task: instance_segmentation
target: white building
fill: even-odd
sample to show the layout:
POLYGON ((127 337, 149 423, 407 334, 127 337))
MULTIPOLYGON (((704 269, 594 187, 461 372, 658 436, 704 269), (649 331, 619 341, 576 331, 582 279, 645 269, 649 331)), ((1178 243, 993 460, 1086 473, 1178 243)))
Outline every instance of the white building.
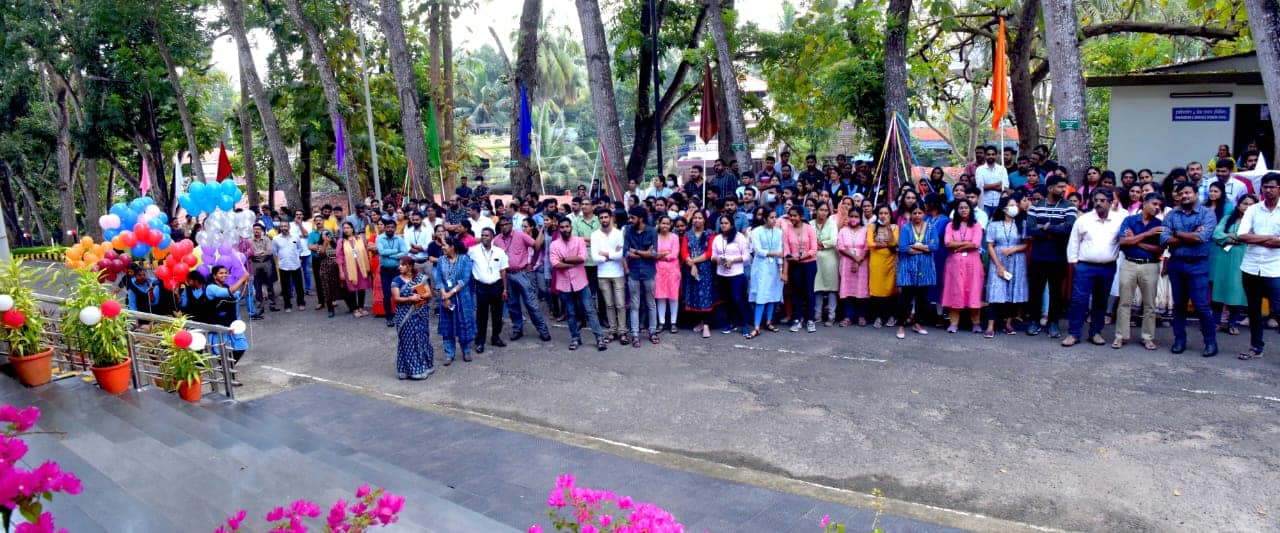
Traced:
POLYGON ((1149 168, 1159 173, 1195 161, 1206 162, 1215 155, 1220 144, 1230 145, 1233 156, 1239 156, 1252 143, 1256 143, 1268 162, 1275 161, 1272 119, 1267 106, 1256 53, 1249 53, 1192 61, 1122 75, 1090 77, 1086 82, 1089 87, 1111 87, 1111 96, 1108 168, 1115 170, 1149 168))

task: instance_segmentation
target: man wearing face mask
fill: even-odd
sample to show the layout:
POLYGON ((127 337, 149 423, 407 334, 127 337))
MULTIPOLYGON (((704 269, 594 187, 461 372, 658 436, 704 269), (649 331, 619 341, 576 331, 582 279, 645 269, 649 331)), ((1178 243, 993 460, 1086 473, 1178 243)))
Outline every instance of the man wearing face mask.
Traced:
POLYGON ((1129 339, 1131 307, 1135 288, 1140 291, 1142 300, 1142 344, 1148 350, 1156 349, 1154 338, 1156 323, 1155 297, 1160 276, 1162 254, 1164 249, 1160 242, 1161 237, 1165 230, 1163 222, 1156 217, 1163 211, 1163 198, 1157 193, 1150 193, 1143 198, 1141 211, 1126 218, 1122 226, 1122 234, 1119 241, 1124 259, 1119 265, 1119 303, 1117 311, 1115 338, 1111 346, 1118 350, 1129 339))
POLYGON ((1071 300, 1069 312, 1068 334, 1060 344, 1065 347, 1075 346, 1080 341, 1086 313, 1090 316, 1088 341, 1096 345, 1102 345, 1106 343, 1101 334, 1104 323, 1110 290, 1116 271, 1116 261, 1119 255, 1119 237, 1123 220, 1118 211, 1112 211, 1113 192, 1102 186, 1093 192, 1093 209, 1076 220, 1069 237, 1067 251, 1067 261, 1074 269, 1071 300))
POLYGON ((395 234, 396 225, 394 219, 388 217, 381 220, 383 233, 378 235, 375 241, 377 251, 379 258, 382 304, 387 327, 395 327, 391 309, 392 301, 391 294, 392 282, 399 274, 399 260, 409 254, 409 246, 401 236, 395 234))
POLYGON ((1213 211, 1199 204, 1197 191, 1190 182, 1180 182, 1173 191, 1179 203, 1179 209, 1171 211, 1165 215, 1163 232, 1159 241, 1170 249, 1170 260, 1167 268, 1172 291, 1174 316, 1173 323, 1174 340, 1171 350, 1174 354, 1186 351, 1186 337, 1187 305, 1189 300, 1199 317, 1204 346, 1202 356, 1211 357, 1218 353, 1216 338, 1217 317, 1213 316, 1208 300, 1210 275, 1209 256, 1213 231, 1217 224, 1217 218, 1213 211))
POLYGON ((997 162, 998 153, 994 146, 986 146, 985 151, 985 164, 979 166, 975 169, 974 178, 976 187, 981 191, 982 209, 989 215, 997 209, 1000 201, 1002 191, 1009 187, 1009 181, 1006 169, 997 162))

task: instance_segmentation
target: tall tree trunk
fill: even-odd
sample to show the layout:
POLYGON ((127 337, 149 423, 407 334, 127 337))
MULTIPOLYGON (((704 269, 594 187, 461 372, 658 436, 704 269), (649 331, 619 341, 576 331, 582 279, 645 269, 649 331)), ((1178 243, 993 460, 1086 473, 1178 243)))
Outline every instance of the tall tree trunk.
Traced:
POLYGON ((730 50, 725 26, 723 21, 721 0, 708 0, 708 28, 712 35, 717 53, 717 63, 725 93, 725 101, 729 119, 729 124, 734 143, 733 148, 734 156, 743 170, 751 169, 750 147, 746 130, 741 101, 741 95, 732 60, 733 55, 730 50))
POLYGON ((86 233, 98 241, 102 240, 102 230, 98 224, 98 220, 102 213, 103 204, 101 186, 98 173, 98 160, 85 158, 81 160, 83 181, 85 192, 82 196, 86 229, 86 233))
POLYGON ((163 212, 168 213, 174 212, 173 192, 168 186, 169 181, 165 173, 165 161, 162 150, 161 139, 159 135, 154 98, 149 89, 144 95, 144 102, 143 111, 146 118, 146 131, 139 134, 138 149, 141 156, 149 160, 149 164, 151 187, 147 195, 155 199, 163 212))
POLYGON ((249 91, 253 98, 267 138, 268 149, 271 155, 274 170, 282 184, 286 201, 290 206, 295 208, 302 205, 297 181, 292 169, 286 147, 275 116, 264 88, 254 66, 250 47, 245 30, 241 0, 219 0, 224 8, 231 33, 237 44, 242 75, 247 80, 249 91))
MULTIPOLYGON (((1034 92, 1037 83, 1031 68, 1031 57, 1034 50, 1037 31, 1036 27, 1041 8, 1040 0, 1025 0, 1020 11, 1012 24, 1012 29, 1016 32, 1009 41, 1008 56, 1012 110, 1019 137, 1018 154, 1027 154, 1038 143, 1040 135, 1034 92)), ((969 151, 965 157, 973 152, 969 151)))
MULTIPOLYGON (((311 213, 312 154, 313 152, 312 147, 306 141, 304 136, 300 136, 299 147, 299 152, 301 172, 300 188, 302 201, 301 208, 297 207, 293 207, 293 209, 300 209, 305 213, 311 213)), ((347 198, 351 199, 350 192, 347 198)))
POLYGON ((26 229, 29 232, 33 224, 41 238, 41 242, 46 245, 50 245, 54 243, 53 236, 41 215, 39 205, 34 195, 31 191, 25 184, 21 177, 10 169, 10 175, 17 186, 25 201, 28 211, 27 221, 28 225, 26 229))
MULTIPOLYGON (((406 156, 414 168, 413 182, 421 185, 423 196, 429 198, 434 195, 434 188, 429 177, 429 159, 425 143, 424 129, 418 97, 418 87, 413 59, 404 32, 400 4, 400 0, 380 0, 381 9, 375 17, 387 40, 389 60, 400 104, 400 111, 406 156)), ((368 0, 357 0, 357 5, 367 12, 374 12, 368 0)), ((445 192, 441 190, 442 198, 445 192)))
POLYGON ((634 179, 639 183, 645 183, 644 172, 648 162, 648 156, 654 141, 655 116, 652 109, 653 61, 652 33, 657 30, 652 11, 649 7, 649 0, 641 0, 640 5, 640 30, 641 40, 638 61, 639 66, 636 89, 633 144, 626 166, 626 179, 634 179))
MULTIPOLYGON (((324 40, 315 26, 306 17, 298 0, 286 0, 286 6, 295 23, 299 26, 308 43, 312 59, 317 69, 326 101, 326 109, 335 135, 341 135, 343 139, 349 139, 344 121, 341 120, 341 102, 336 77, 325 47, 324 40)), ((348 149, 345 153, 341 175, 344 187, 346 191, 349 205, 354 205, 355 199, 360 192, 353 178, 355 163, 352 150, 348 149)), ((309 207, 310 199, 305 193, 302 198, 305 205, 309 207)), ((304 162, 305 168, 309 168, 309 162, 304 162)), ((310 180, 308 175, 304 180, 310 180)))
POLYGON ((175 101, 192 160, 191 175, 195 181, 206 182, 200 158, 201 152, 196 142, 193 121, 186 103, 185 98, 175 64, 167 47, 162 28, 157 24, 154 28, 154 32, 158 49, 167 69, 169 79, 175 94, 175 101))
MULTIPOLYGON (((60 224, 59 241, 66 245, 72 244, 77 239, 70 231, 77 230, 76 209, 74 199, 74 178, 71 161, 70 119, 68 104, 68 87, 61 80, 46 69, 46 83, 53 87, 46 86, 47 93, 51 93, 53 104, 49 109, 56 128, 56 162, 59 179, 57 183, 60 204, 60 224)), ((53 244, 47 240, 45 244, 53 244)))
MULTIPOLYGON (((511 115, 512 124, 509 143, 512 156, 518 164, 510 170, 510 181, 514 195, 526 198, 529 192, 536 191, 537 181, 536 171, 531 158, 537 155, 533 149, 528 158, 521 152, 520 133, 520 87, 523 82, 529 97, 531 110, 540 85, 537 71, 538 29, 541 16, 542 0, 524 0, 516 48, 515 74, 512 78, 514 99, 512 98, 513 111, 511 115)), ((531 139, 531 144, 540 144, 542 139, 531 139)))
POLYGON ((1077 33, 1075 0, 1045 0, 1045 28, 1049 61, 1052 66, 1052 99, 1054 114, 1059 126, 1057 130, 1056 141, 1059 163, 1065 165, 1076 183, 1082 183, 1085 169, 1090 163, 1085 91, 1077 33), (1078 125, 1077 129, 1065 129, 1061 127, 1065 121, 1071 121, 1072 126, 1078 125))
MULTIPOLYGON (((1276 0, 1245 0, 1252 36, 1258 52, 1258 60, 1264 83, 1264 87, 1270 111, 1275 143, 1272 159, 1280 159, 1280 3, 1276 0)), ((1268 161, 1272 168, 1280 168, 1275 161, 1268 161)))
POLYGON ((253 150, 253 137, 251 116, 249 110, 249 104, 251 97, 248 90, 248 84, 241 64, 240 89, 240 102, 237 108, 237 112, 241 130, 241 156, 244 169, 243 177, 245 184, 248 205, 256 210, 261 202, 256 180, 256 168, 253 150))
POLYGON ((19 198, 15 194, 10 177, 12 169, 8 161, 0 161, 0 200, 4 201, 2 206, 11 246, 23 246, 22 242, 15 237, 21 235, 22 229, 19 218, 19 198))
POLYGON ((734 159, 734 153, 732 147, 734 140, 730 124, 730 118, 727 105, 726 87, 719 70, 715 69, 712 73, 716 83, 715 87, 717 112, 719 123, 718 132, 716 136, 719 159, 726 163, 726 167, 728 162, 734 159))
POLYGON ((454 111, 455 106, 454 93, 455 78, 453 61, 452 20, 453 12, 451 7, 446 6, 441 17, 440 33, 441 37, 441 59, 443 75, 443 97, 440 118, 440 125, 443 130, 442 143, 442 161, 444 165, 445 189, 452 190, 456 187, 458 168, 455 164, 457 150, 454 111))
MULTIPOLYGON (((598 136, 610 171, 613 175, 623 179, 622 143, 608 47, 598 1, 594 0, 575 0, 583 36, 583 47, 587 62, 588 82, 598 136)), ((608 191, 614 197, 621 196, 621 191, 608 191)), ((625 182, 619 185, 625 187, 625 182)))
POLYGON ((889 0, 885 24, 884 59, 884 92, 886 128, 895 121, 895 113, 908 120, 910 119, 907 98, 906 45, 912 4, 912 0, 889 0))

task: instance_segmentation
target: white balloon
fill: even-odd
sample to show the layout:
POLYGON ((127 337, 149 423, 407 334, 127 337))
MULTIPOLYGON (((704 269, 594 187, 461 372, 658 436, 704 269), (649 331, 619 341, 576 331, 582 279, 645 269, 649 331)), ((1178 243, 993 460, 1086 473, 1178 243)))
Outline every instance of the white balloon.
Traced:
POLYGON ((204 350, 207 344, 207 337, 204 332, 197 330, 192 330, 192 341, 188 349, 190 349, 198 352, 204 350))
POLYGON ((247 326, 245 322, 241 320, 235 320, 229 325, 229 329, 235 334, 242 334, 246 331, 247 326))
POLYGON ((147 206, 143 213, 147 214, 151 218, 155 218, 161 214, 160 208, 156 205, 152 204, 152 205, 147 206))
POLYGON ((0 295, 0 312, 4 312, 9 310, 14 307, 15 303, 12 296, 6 294, 4 295, 0 295))
POLYGON ((81 309, 79 313, 79 319, 85 326, 93 326, 97 324, 101 321, 102 317, 101 309, 97 306, 88 306, 81 309))

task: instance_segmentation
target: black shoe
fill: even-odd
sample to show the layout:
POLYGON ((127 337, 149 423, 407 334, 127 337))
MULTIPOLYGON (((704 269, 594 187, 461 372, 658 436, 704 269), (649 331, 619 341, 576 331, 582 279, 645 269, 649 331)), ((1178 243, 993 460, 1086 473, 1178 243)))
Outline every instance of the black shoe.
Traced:
POLYGON ((502 339, 498 337, 491 338, 490 344, 495 347, 506 347, 506 343, 502 339))
POLYGON ((515 332, 510 335, 510 340, 513 342, 517 341, 524 336, 523 332, 515 332))
POLYGON ((387 327, 392 328, 390 327, 395 327, 395 325, 393 321, 388 321, 386 324, 387 327))
POLYGON ((251 320, 257 321, 264 320, 264 317, 265 318, 263 314, 260 313, 255 315, 251 315, 251 320))
POLYGON ((327 314, 328 318, 332 318, 335 316, 335 312, 333 310, 329 310, 327 314))
MULTIPOLYGON (((479 354, 484 353, 485 348, 485 344, 477 344, 475 348, 475 353, 479 354)), ((465 361, 465 356, 464 359, 465 361)))
POLYGON ((552 339, 549 333, 544 333, 539 335, 539 339, 543 342, 548 342, 552 339))
POLYGON ((1186 348, 1186 340, 1182 339, 1176 339, 1171 346, 1170 351, 1175 354, 1180 354, 1184 352, 1186 348))
POLYGON ((1207 358, 1216 356, 1218 353, 1218 347, 1216 343, 1212 343, 1206 345, 1202 353, 1202 356, 1207 358))
POLYGON ((607 342, 603 340, 599 340, 598 342, 597 340, 597 350, 600 351, 606 351, 607 349, 607 342))
POLYGON ((1030 336, 1037 336, 1041 332, 1041 328, 1038 323, 1032 323, 1027 329, 1026 333, 1030 336))
POLYGON ((277 312, 281 310, 277 307, 278 306, 272 305, 270 307, 269 305, 269 310, 273 312, 277 312))

